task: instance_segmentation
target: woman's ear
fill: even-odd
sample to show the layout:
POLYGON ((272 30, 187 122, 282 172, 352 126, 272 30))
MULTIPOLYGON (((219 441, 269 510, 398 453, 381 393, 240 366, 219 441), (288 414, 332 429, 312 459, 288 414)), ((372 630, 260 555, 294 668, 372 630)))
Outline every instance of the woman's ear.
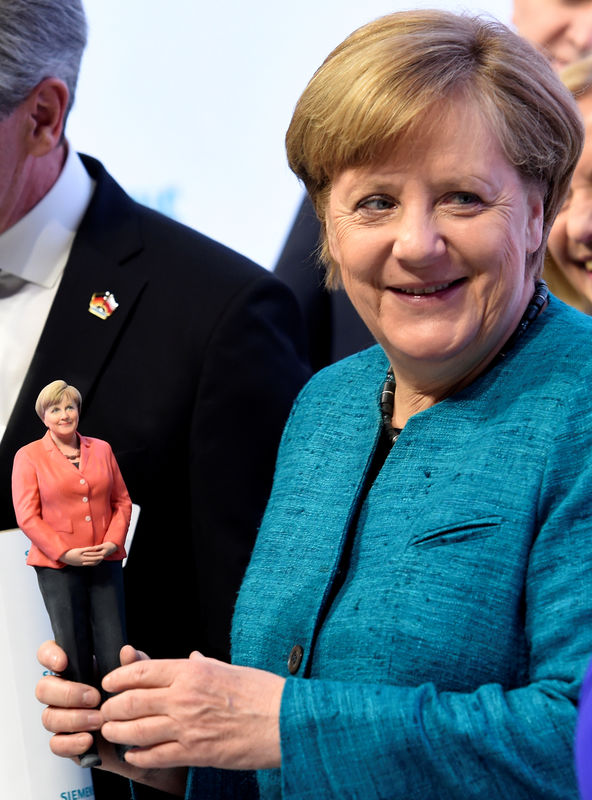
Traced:
POLYGON ((51 77, 43 80, 33 89, 25 101, 27 117, 27 140, 28 150, 31 155, 39 157, 45 155, 55 149, 61 143, 69 99, 69 93, 66 84, 58 78, 51 77))
POLYGON ((542 241, 544 221, 544 193, 542 188, 538 185, 532 185, 527 192, 527 222, 525 239, 526 249, 527 253, 533 253, 537 251, 540 246, 542 241))

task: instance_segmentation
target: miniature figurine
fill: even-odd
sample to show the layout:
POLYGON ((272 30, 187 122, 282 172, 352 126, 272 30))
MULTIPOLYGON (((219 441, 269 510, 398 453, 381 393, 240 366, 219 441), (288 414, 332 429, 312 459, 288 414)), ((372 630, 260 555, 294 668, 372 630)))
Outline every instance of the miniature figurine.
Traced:
MULTIPOLYGON (((120 665, 119 651, 126 642, 122 566, 125 555, 124 543, 131 516, 131 500, 111 448, 107 442, 77 434, 81 402, 79 390, 58 379, 42 389, 35 404, 35 410, 48 429, 44 437, 21 448, 15 455, 12 478, 12 495, 18 525, 31 541, 27 564, 34 566, 55 639, 68 655, 68 667, 62 676, 70 680, 99 686, 103 676, 120 665), (95 675, 93 654, 98 669, 95 675)), ((101 762, 96 743, 79 759, 84 767, 98 766, 101 762)))

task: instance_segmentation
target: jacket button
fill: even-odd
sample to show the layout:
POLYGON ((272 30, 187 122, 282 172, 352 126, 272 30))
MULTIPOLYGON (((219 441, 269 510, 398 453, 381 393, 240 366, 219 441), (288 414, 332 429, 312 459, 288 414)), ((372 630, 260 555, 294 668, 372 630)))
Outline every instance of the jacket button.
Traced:
POLYGON ((88 515, 86 516, 85 517, 85 521, 89 522, 91 521, 91 517, 92 516, 88 515))
POLYGON ((88 502, 88 497, 86 496, 85 495, 82 499, 83 504, 88 502))
POLYGON ((292 649, 289 656, 288 661, 288 668, 289 672, 293 675, 297 673, 301 665, 303 658, 304 652, 303 647, 299 645, 295 645, 292 649))

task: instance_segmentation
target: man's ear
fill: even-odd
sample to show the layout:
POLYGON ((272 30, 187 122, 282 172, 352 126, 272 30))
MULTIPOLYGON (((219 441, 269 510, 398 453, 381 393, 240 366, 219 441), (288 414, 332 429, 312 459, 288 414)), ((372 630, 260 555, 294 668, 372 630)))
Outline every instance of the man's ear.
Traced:
POLYGON ((65 83, 58 78, 50 77, 41 81, 31 92, 25 101, 27 117, 27 141, 30 154, 37 157, 45 155, 55 149, 60 143, 62 139, 66 114, 69 100, 69 92, 65 83))

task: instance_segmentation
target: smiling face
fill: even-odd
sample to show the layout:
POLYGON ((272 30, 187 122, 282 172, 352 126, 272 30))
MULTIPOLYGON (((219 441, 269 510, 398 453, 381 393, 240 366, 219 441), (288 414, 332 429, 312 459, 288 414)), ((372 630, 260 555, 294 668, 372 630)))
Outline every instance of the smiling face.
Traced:
POLYGON ((514 0, 513 20, 519 33, 545 53, 550 59, 555 69, 559 69, 592 52, 592 0, 514 0))
POLYGON ((586 133, 586 138, 583 152, 574 172, 568 196, 554 223, 549 236, 548 248, 555 264, 569 284, 575 290, 578 297, 577 305, 588 314, 592 313, 592 92, 588 92, 577 101, 584 118, 586 133))
POLYGON ((476 375, 501 347, 518 323, 533 292, 534 281, 526 266, 527 253, 535 252, 541 241, 543 207, 540 187, 527 186, 505 158, 494 135, 487 128, 479 112, 455 100, 429 130, 406 137, 381 160, 366 166, 346 169, 333 180, 327 210, 327 234, 330 253, 339 266, 345 288, 356 309, 387 354, 395 370, 424 385, 428 382, 445 389, 476 375))
POLYGON ((76 442, 76 432, 79 420, 79 411, 76 402, 65 391, 60 400, 48 406, 44 413, 43 419, 44 423, 50 431, 54 440, 58 440, 65 444, 71 444, 76 442))

